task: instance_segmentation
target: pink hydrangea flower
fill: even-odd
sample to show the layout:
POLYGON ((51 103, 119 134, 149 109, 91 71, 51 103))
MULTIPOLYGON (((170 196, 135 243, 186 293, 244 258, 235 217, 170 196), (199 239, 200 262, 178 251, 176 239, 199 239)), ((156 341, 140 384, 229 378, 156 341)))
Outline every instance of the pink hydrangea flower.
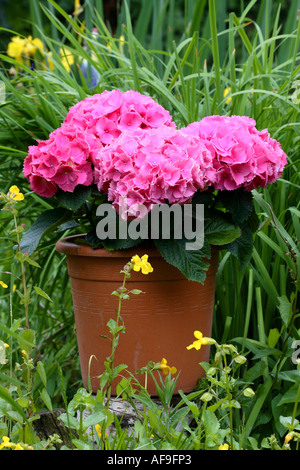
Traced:
MULTIPOLYGON (((93 166, 97 154, 100 148, 109 145, 123 133, 133 131, 137 129, 163 128, 165 126, 175 128, 171 115, 152 98, 131 90, 123 93, 117 89, 88 97, 71 107, 61 127, 52 132, 47 140, 39 141, 37 145, 29 147, 28 154, 24 162, 24 174, 31 183, 31 188, 39 194, 50 198, 54 193, 54 188, 72 193, 77 185, 89 185, 93 183, 93 166), (51 182, 52 186, 45 184, 51 182)), ((126 165, 126 161, 120 160, 119 167, 126 165)))
POLYGON ((52 197, 56 192, 58 188, 68 192, 73 192, 76 186, 79 184, 87 186, 93 183, 93 176, 92 161, 93 157, 97 152, 100 145, 94 135, 90 134, 70 125, 64 125, 51 133, 48 140, 43 141, 39 141, 37 146, 30 146, 28 150, 28 154, 24 162, 24 174, 29 180, 32 189, 41 196, 46 197, 52 197))
POLYGON ((256 122, 252 119, 245 116, 209 116, 204 118, 199 122, 192 123, 181 131, 187 135, 193 136, 197 135, 214 156, 213 165, 215 172, 216 181, 214 185, 214 189, 225 190, 233 190, 243 186, 246 190, 251 190, 260 187, 264 187, 280 178, 288 158, 277 141, 271 138, 267 130, 259 131, 255 128, 256 122))
POLYGON ((152 98, 132 90, 127 91, 123 93, 117 89, 110 91, 105 91, 100 94, 96 94, 81 101, 71 107, 66 117, 64 122, 75 125, 81 129, 88 130, 100 139, 103 145, 110 144, 112 140, 119 136, 121 132, 133 130, 140 128, 146 129, 166 126, 175 128, 175 125, 169 112, 160 105, 152 98))
POLYGON ((181 131, 171 128, 164 127, 163 129, 138 129, 134 132, 123 134, 109 145, 100 150, 94 163, 95 175, 95 180, 98 190, 108 194, 108 198, 119 212, 121 208, 124 216, 131 215, 130 206, 142 204, 147 210, 151 210, 153 204, 161 204, 165 202, 183 204, 190 200, 198 189, 203 190, 209 186, 214 175, 214 171, 212 166, 213 156, 197 137, 185 136, 181 131), (127 203, 127 212, 121 207, 125 198, 127 203))

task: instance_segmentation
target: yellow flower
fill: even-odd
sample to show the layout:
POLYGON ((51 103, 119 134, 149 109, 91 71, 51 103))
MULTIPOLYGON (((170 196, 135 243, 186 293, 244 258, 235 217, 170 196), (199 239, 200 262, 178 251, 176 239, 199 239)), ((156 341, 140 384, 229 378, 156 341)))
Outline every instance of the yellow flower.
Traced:
POLYGON ((11 41, 8 45, 7 51, 7 55, 23 63, 22 55, 26 57, 30 57, 34 55, 38 49, 43 51, 43 45, 42 41, 38 38, 32 39, 32 36, 28 36, 27 38, 22 38, 18 36, 11 37, 11 41))
POLYGON ((23 50, 23 54, 28 57, 33 56, 36 52, 38 49, 43 50, 43 45, 42 41, 38 38, 31 39, 33 38, 30 35, 29 37, 25 39, 23 50))
MULTIPOLYGON (((229 88, 225 88, 223 95, 224 98, 230 93, 231 89, 231 87, 227 87, 229 88)), ((230 96, 229 96, 226 101, 226 102, 224 103, 229 104, 232 99, 230 96)))
POLYGON ((285 437, 285 443, 287 444, 293 439, 293 435, 290 433, 288 433, 285 437))
POLYGON ((25 40, 18 36, 15 36, 11 38, 11 42, 8 44, 7 53, 8 56, 13 58, 20 62, 23 62, 21 55, 22 55, 25 42, 25 40))
POLYGON ((229 450, 229 445, 227 444, 223 444, 219 446, 219 450, 229 450))
POLYGON ((64 50, 66 49, 62 49, 60 50, 61 62, 62 64, 68 73, 71 71, 71 65, 75 64, 74 63, 74 58, 73 54, 68 51, 64 50))
POLYGON ((27 357, 27 353, 26 350, 23 349, 21 352, 24 357, 27 357))
POLYGON ((4 342, 4 346, 5 348, 9 348, 10 347, 9 344, 5 343, 4 342))
MULTIPOLYGON (((96 424, 95 427, 95 429, 100 439, 102 437, 101 426, 98 424, 96 424)), ((108 435, 109 434, 105 433, 105 437, 108 437, 108 435)))
POLYGON ((8 285, 6 284, 2 281, 0 281, 0 285, 4 288, 8 288, 8 285))
POLYGON ((9 192, 9 197, 14 200, 16 201, 20 201, 24 199, 24 195, 22 194, 17 186, 14 185, 10 187, 9 192))
POLYGON ((18 445, 17 443, 14 450, 24 450, 22 446, 18 443, 18 445))
POLYGON ((197 349, 195 350, 200 350, 200 349, 202 345, 213 344, 214 342, 215 341, 210 338, 203 337, 203 334, 199 331, 197 330, 193 332, 196 339, 191 345, 187 346, 188 351, 189 350, 193 348, 197 349))
POLYGON ((102 435, 101 431, 101 428, 99 424, 96 424, 95 427, 95 429, 99 437, 100 439, 102 435))
POLYGON ((137 255, 136 255, 131 259, 131 263, 133 263, 133 270, 138 272, 139 271, 141 270, 143 274, 147 274, 151 272, 153 272, 153 268, 149 262, 148 261, 148 255, 146 254, 141 257, 141 258, 137 255))
POLYGON ((76 16, 80 14, 83 10, 80 4, 80 0, 75 0, 74 3, 74 9, 73 16, 76 16))
POLYGON ((172 374, 176 374, 177 370, 176 367, 171 367, 167 365, 167 361, 164 357, 161 362, 160 367, 164 374, 166 375, 170 372, 172 374))
POLYGON ((4 448, 5 447, 6 447, 10 448, 14 446, 14 444, 10 442, 10 441, 9 437, 5 436, 3 436, 2 439, 2 443, 0 445, 0 450, 4 448))

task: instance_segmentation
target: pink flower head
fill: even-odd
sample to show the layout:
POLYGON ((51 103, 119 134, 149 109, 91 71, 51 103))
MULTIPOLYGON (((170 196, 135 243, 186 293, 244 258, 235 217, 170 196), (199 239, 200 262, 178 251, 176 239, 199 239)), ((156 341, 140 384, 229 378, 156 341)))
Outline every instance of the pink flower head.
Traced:
POLYGON ((209 116, 198 122, 192 123, 181 131, 190 136, 198 136, 202 142, 210 151, 214 155, 213 164, 216 180, 214 186, 215 189, 224 190, 233 190, 243 186, 246 190, 250 190, 260 187, 265 187, 280 177, 287 162, 287 157, 281 148, 280 144, 275 140, 271 138, 267 130, 259 131, 255 128, 256 122, 252 119, 245 116, 209 116))
POLYGON ((88 130, 101 140, 103 145, 110 144, 112 140, 119 136, 121 132, 134 130, 138 128, 157 128, 163 126, 176 127, 169 112, 167 111, 152 98, 132 90, 123 93, 117 89, 110 91, 105 91, 100 94, 96 94, 79 102, 70 109, 64 121, 65 124, 72 124, 83 130, 88 130))
POLYGON ((37 175, 31 175, 29 178, 31 189, 37 193, 39 195, 43 197, 51 197, 55 195, 58 189, 57 185, 37 175))
POLYGON ((117 210, 123 209, 123 202, 126 197, 128 207, 126 215, 130 214, 131 206, 142 205, 151 211, 153 204, 161 204, 166 202, 182 204, 190 200, 193 195, 198 189, 204 190, 210 183, 206 175, 213 176, 212 156, 208 149, 202 144, 199 138, 186 136, 178 130, 171 128, 164 127, 163 131, 159 129, 138 129, 134 132, 123 134, 108 146, 101 148, 95 161, 95 180, 98 190, 108 194, 108 198, 117 210))
POLYGON ((78 184, 89 186, 93 181, 93 177, 92 162, 101 145, 93 135, 70 125, 64 125, 51 133, 48 140, 38 142, 37 146, 30 146, 28 150, 28 154, 24 162, 24 175, 29 179, 32 189, 40 195, 44 197, 52 197, 58 188, 68 192, 73 192, 78 184))

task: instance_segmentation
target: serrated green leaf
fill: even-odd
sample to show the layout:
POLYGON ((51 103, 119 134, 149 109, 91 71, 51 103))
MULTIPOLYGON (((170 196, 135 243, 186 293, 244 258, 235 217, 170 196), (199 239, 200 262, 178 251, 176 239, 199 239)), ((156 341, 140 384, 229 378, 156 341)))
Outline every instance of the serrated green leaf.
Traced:
POLYGON ((233 221, 238 227, 247 220, 251 213, 253 209, 253 197, 251 191, 245 191, 242 187, 232 191, 219 191, 218 198, 227 210, 231 213, 233 221))
POLYGON ((185 245, 187 241, 183 239, 171 239, 169 240, 156 240, 156 245, 161 254, 166 261, 180 270, 188 280, 199 282, 203 284, 206 278, 206 273, 210 264, 207 260, 211 256, 209 244, 205 244, 201 250, 186 250, 185 245))
POLYGON ((224 245, 232 242, 241 236, 241 229, 228 222, 224 218, 218 217, 210 221, 205 227, 205 236, 208 242, 213 245, 224 245))

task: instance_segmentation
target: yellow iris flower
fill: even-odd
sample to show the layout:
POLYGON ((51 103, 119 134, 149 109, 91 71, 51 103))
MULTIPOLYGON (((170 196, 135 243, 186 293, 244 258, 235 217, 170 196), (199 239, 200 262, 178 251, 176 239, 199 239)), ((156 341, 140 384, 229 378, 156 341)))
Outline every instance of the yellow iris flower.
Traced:
POLYGON ((27 38, 22 38, 18 36, 13 36, 11 40, 8 45, 7 51, 7 55, 13 58, 22 63, 23 63, 23 57, 27 58, 31 57, 35 54, 37 50, 43 50, 43 45, 42 41, 38 38, 32 38, 32 36, 28 36, 27 38))
POLYGON ((138 272, 139 271, 141 270, 143 274, 147 274, 151 272, 153 272, 153 268, 149 262, 148 261, 148 255, 146 254, 141 257, 141 258, 137 255, 133 256, 131 260, 131 262, 133 265, 133 270, 138 272))

